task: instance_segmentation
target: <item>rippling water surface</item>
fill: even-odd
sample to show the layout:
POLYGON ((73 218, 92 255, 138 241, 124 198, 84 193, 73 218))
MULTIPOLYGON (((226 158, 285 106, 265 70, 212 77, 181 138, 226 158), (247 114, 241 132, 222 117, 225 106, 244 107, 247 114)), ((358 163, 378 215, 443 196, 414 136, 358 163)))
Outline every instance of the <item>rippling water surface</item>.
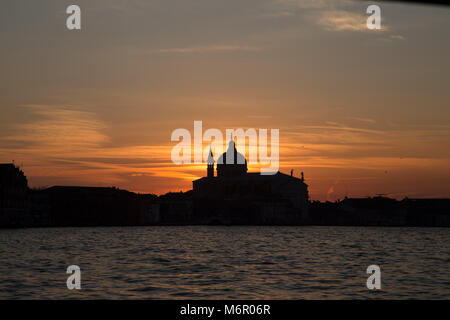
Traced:
POLYGON ((337 299, 393 298, 398 299, 420 298, 427 299, 450 299, 450 229, 428 228, 370 228, 348 227, 144 227, 74 228, 0 230, 0 299, 76 299, 80 298, 97 299, 221 299, 337 299), (373 264, 380 265, 382 273, 382 289, 376 292, 366 289, 366 268, 373 264), (74 264, 81 267, 81 290, 68 290, 66 286, 66 267, 74 264))

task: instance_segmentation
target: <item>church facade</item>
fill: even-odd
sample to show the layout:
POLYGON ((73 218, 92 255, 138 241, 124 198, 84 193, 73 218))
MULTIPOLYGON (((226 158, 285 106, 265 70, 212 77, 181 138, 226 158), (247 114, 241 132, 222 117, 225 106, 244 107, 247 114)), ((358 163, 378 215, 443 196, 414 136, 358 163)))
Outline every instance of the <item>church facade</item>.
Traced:
POLYGON ((248 172, 247 162, 244 156, 236 150, 235 142, 230 140, 227 151, 217 159, 216 175, 214 170, 215 162, 211 149, 207 162, 207 176, 193 181, 194 216, 199 223, 220 224, 278 224, 282 225, 289 224, 304 224, 308 218, 308 206, 309 202, 308 187, 303 177, 299 178, 279 172, 272 175, 262 175, 258 172, 248 172))

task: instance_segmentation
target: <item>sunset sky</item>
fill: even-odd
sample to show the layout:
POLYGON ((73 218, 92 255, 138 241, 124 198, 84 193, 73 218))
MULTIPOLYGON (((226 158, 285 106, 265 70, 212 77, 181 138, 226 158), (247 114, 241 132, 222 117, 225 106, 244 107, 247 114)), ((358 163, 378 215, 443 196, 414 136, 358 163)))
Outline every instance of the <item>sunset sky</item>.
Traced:
MULTIPOLYGON (((161 194, 170 191, 190 190, 193 180, 206 175, 205 165, 176 165, 171 162, 171 150, 177 143, 170 140, 172 131, 183 127, 193 132, 194 120, 202 120, 204 129, 263 128, 280 130, 280 171, 298 176, 303 170, 312 200, 330 200, 386 194, 392 197, 450 197, 450 8, 385 2, 300 0, 159 0, 32 1, 16 0, 3 2, 0 14, 0 163, 14 162, 22 166, 32 188, 59 185, 112 186, 137 192, 161 194), (82 31, 69 31, 66 27, 66 7, 77 3, 81 8, 82 31), (379 4, 382 11, 382 30, 368 30, 366 9, 369 4, 379 4)), ((250 171, 258 171, 258 165, 250 165, 250 171)))

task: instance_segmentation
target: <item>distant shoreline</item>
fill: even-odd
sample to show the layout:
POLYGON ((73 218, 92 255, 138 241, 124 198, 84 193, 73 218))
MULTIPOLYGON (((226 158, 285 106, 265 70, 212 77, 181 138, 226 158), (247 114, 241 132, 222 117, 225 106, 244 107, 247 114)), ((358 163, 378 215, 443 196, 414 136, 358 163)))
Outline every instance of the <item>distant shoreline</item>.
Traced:
POLYGON ((194 189, 186 192, 170 193, 162 195, 140 194, 112 187, 55 186, 44 189, 29 189, 24 172, 13 164, 5 164, 0 166, 4 183, 0 185, 0 228, 80 227, 169 226, 313 226, 382 227, 450 227, 450 199, 409 199, 397 200, 382 196, 362 198, 347 198, 334 202, 312 201, 308 199, 307 186, 302 179, 281 173, 268 177, 247 173, 237 176, 213 177, 205 177, 193 182, 194 189))

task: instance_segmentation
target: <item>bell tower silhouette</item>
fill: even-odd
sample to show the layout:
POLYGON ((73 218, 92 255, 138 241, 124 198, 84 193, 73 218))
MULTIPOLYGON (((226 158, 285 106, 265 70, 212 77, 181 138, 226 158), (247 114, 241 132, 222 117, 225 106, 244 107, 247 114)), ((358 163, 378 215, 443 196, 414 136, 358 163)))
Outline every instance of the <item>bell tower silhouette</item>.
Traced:
POLYGON ((210 178, 214 177, 214 163, 215 163, 211 148, 210 146, 210 151, 207 162, 207 177, 210 178))

